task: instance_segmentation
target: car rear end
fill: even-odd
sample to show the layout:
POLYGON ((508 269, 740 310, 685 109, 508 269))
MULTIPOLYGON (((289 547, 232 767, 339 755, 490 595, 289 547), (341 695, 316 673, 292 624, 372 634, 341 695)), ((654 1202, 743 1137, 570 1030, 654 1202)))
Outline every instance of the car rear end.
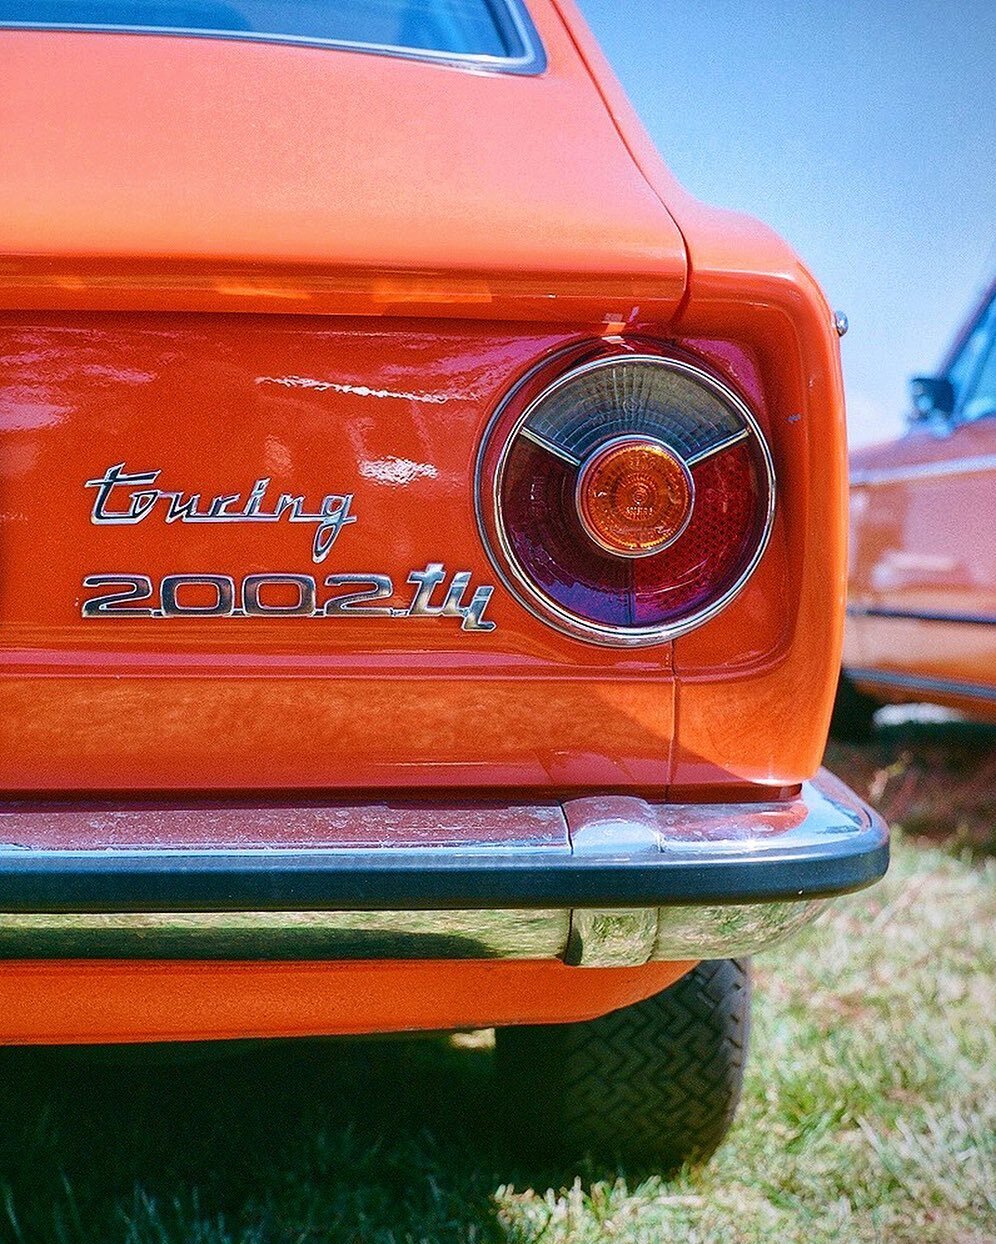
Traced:
POLYGON ((652 157, 575 12, 539 3, 514 13, 527 59, 512 65, 263 42, 95 32, 3 31, 12 159, 4 204, 0 386, 0 782, 0 1040, 63 1043, 324 1034, 590 1021, 702 976, 697 962, 736 960, 808 923, 828 896, 871 883, 887 866, 883 825, 819 767, 839 658, 844 565, 844 442, 839 364, 829 308, 793 255, 762 227, 689 201, 652 157))

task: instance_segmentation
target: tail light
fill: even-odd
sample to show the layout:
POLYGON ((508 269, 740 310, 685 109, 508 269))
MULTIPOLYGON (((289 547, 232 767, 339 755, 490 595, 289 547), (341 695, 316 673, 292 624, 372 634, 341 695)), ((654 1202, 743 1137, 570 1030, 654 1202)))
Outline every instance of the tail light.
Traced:
POLYGON ((487 547, 507 586, 525 606, 553 626, 577 638, 609 645, 647 645, 672 639, 711 618, 740 591, 760 559, 770 532, 774 505, 774 480, 770 453, 754 418, 740 397, 713 376, 687 361, 651 354, 625 354, 598 358, 576 365, 535 394, 525 385, 498 412, 483 445, 478 466, 478 511, 487 547))

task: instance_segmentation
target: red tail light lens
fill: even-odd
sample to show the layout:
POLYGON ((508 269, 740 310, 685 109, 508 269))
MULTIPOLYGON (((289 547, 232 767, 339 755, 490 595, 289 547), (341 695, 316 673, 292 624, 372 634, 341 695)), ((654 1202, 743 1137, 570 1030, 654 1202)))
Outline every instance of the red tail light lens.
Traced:
POLYGON ((517 412, 513 403, 496 420, 481 455, 478 474, 479 510, 487 542, 508 586, 544 620, 577 637, 613 645, 651 644, 669 639, 704 622, 736 595, 760 558, 770 530, 775 496, 771 458, 753 416, 738 396, 706 372, 683 361, 648 354, 599 358, 570 370, 517 412), (493 479, 490 495, 481 486, 493 479))

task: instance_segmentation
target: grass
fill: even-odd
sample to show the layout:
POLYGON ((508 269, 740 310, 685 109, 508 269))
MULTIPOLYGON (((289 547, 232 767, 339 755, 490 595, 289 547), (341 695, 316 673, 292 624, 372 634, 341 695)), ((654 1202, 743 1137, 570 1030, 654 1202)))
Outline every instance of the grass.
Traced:
MULTIPOLYGON (((996 1240, 996 943, 995 861, 985 859, 981 815, 947 826, 956 848, 900 837, 885 883, 839 902, 816 924, 784 946, 758 957, 751 1064, 741 1109, 731 1137, 708 1166, 668 1181, 586 1164, 550 1169, 532 1167, 499 1132, 488 1035, 451 1040, 248 1046, 205 1061, 130 1061, 101 1055, 82 1059, 66 1051, 0 1050, 0 1240, 26 1244, 270 1244, 454 1242, 507 1244, 686 1241, 690 1243, 896 1241, 974 1244, 996 1240)), ((907 740, 878 739, 858 767, 839 751, 830 758, 881 801, 916 787, 911 828, 922 833, 924 808, 951 809, 996 753, 956 758, 924 775, 907 740)))
POLYGON ((826 763, 881 812, 891 824, 901 824, 908 834, 925 837, 956 848, 964 846, 975 854, 996 854, 996 729, 981 724, 956 720, 935 720, 930 710, 922 710, 919 719, 900 708, 889 708, 879 714, 891 722, 878 727, 871 743, 860 747, 830 743, 826 763))

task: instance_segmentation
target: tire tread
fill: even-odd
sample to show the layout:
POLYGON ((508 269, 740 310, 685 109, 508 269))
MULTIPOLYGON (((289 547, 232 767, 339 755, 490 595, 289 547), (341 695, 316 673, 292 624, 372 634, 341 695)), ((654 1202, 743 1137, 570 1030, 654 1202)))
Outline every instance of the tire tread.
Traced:
POLYGON ((709 1158, 730 1127, 741 1092, 749 1032, 750 988, 749 965, 742 960, 705 961, 661 994, 591 1021, 576 1024, 499 1030, 498 1038, 499 1065, 517 1115, 515 1127, 526 1127, 535 1140, 574 1150, 652 1162, 667 1169, 709 1158))

